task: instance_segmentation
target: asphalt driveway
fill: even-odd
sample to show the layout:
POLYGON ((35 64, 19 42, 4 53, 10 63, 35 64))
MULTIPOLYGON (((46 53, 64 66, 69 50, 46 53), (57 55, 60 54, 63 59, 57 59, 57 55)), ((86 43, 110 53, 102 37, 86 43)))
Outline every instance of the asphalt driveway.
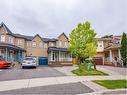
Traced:
POLYGON ((38 67, 36 69, 34 68, 23 69, 19 68, 6 69, 2 69, 2 71, 0 71, 0 81, 12 80, 25 79, 39 78, 50 77, 67 76, 66 75, 58 71, 51 67, 47 66, 42 66, 38 67))

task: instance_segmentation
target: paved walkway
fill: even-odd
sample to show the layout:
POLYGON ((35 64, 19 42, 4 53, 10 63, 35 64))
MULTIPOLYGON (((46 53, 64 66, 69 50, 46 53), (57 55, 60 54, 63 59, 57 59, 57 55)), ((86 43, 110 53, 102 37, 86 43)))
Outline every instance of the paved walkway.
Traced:
POLYGON ((77 76, 71 72, 73 70, 78 68, 78 66, 76 65, 72 66, 68 66, 62 67, 55 67, 53 68, 60 72, 66 74, 64 75, 73 76, 77 76))
POLYGON ((60 84, 69 83, 82 82, 86 81, 87 83, 87 81, 98 80, 106 80, 104 79, 108 80, 106 79, 110 80, 121 79, 125 79, 125 77, 121 76, 66 76, 64 77, 53 77, 43 78, 27 79, 17 80, 5 81, 1 81, 0 84, 0 91, 12 90, 15 89, 26 88, 31 87, 44 86, 49 85, 60 84))

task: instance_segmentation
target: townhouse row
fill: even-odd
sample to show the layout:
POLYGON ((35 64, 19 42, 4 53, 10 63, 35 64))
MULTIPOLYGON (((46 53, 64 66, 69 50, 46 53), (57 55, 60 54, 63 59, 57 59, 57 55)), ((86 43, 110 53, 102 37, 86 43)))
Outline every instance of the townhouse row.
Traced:
MULTIPOLYGON (((0 28, 0 59, 2 59, 13 62, 16 61, 21 62, 24 57, 27 56, 33 56, 37 57, 39 66, 40 65, 72 65, 72 57, 69 51, 68 46, 69 42, 69 38, 63 33, 56 38, 51 38, 53 39, 41 37, 40 35, 30 36, 23 35, 19 34, 15 34, 11 32, 9 28, 3 23, 1 23, 0 28)), ((116 63, 116 61, 119 61, 121 64, 120 45, 121 36, 111 36, 109 37, 96 38, 98 39, 97 46, 97 53, 94 57, 94 62, 97 64, 102 65, 106 64, 111 65, 116 63)))
POLYGON ((24 57, 27 56, 32 56, 37 57, 39 66, 40 65, 53 65, 57 64, 66 65, 72 65, 72 58, 68 48, 68 37, 63 33, 56 38, 51 39, 49 38, 44 38, 37 34, 38 35, 32 36, 28 36, 19 34, 15 34, 11 32, 7 26, 3 23, 1 23, 0 28, 0 57, 4 59, 4 60, 11 61, 11 62, 16 61, 21 62, 24 57))

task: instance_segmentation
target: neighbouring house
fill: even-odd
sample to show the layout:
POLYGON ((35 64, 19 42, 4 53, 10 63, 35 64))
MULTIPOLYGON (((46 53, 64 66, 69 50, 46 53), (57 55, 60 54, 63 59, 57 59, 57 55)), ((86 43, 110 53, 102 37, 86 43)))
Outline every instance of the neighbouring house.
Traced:
POLYGON ((122 66, 123 64, 122 60, 121 59, 120 48, 120 44, 122 36, 112 36, 114 35, 107 37, 98 38, 97 49, 97 53, 94 58, 96 64, 101 65, 109 65, 118 66, 122 66))
POLYGON ((1 23, 0 28, 0 58, 1 56, 4 60, 13 62, 16 61, 20 62, 27 56, 33 56, 37 57, 39 66, 40 65, 47 65, 56 66, 61 65, 59 66, 66 65, 72 65, 72 57, 69 51, 68 46, 69 40, 67 36, 63 33, 56 38, 46 38, 42 37, 38 34, 34 36, 28 36, 19 34, 15 34, 11 32, 7 26, 3 23, 1 23))

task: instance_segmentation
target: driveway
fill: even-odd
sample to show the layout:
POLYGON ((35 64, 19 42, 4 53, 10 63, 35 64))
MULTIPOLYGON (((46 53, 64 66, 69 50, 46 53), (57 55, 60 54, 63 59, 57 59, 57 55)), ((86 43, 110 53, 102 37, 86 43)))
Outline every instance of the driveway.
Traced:
POLYGON ((97 65, 97 69, 104 71, 105 71, 111 75, 121 75, 126 76, 127 74, 127 68, 123 67, 124 68, 120 67, 115 67, 109 66, 97 65))
POLYGON ((51 67, 45 66, 41 66, 39 67, 35 68, 37 69, 33 68, 25 69, 18 68, 6 69, 2 69, 2 71, 0 71, 0 81, 12 80, 25 79, 39 78, 50 77, 67 76, 61 72, 58 71, 51 67))

